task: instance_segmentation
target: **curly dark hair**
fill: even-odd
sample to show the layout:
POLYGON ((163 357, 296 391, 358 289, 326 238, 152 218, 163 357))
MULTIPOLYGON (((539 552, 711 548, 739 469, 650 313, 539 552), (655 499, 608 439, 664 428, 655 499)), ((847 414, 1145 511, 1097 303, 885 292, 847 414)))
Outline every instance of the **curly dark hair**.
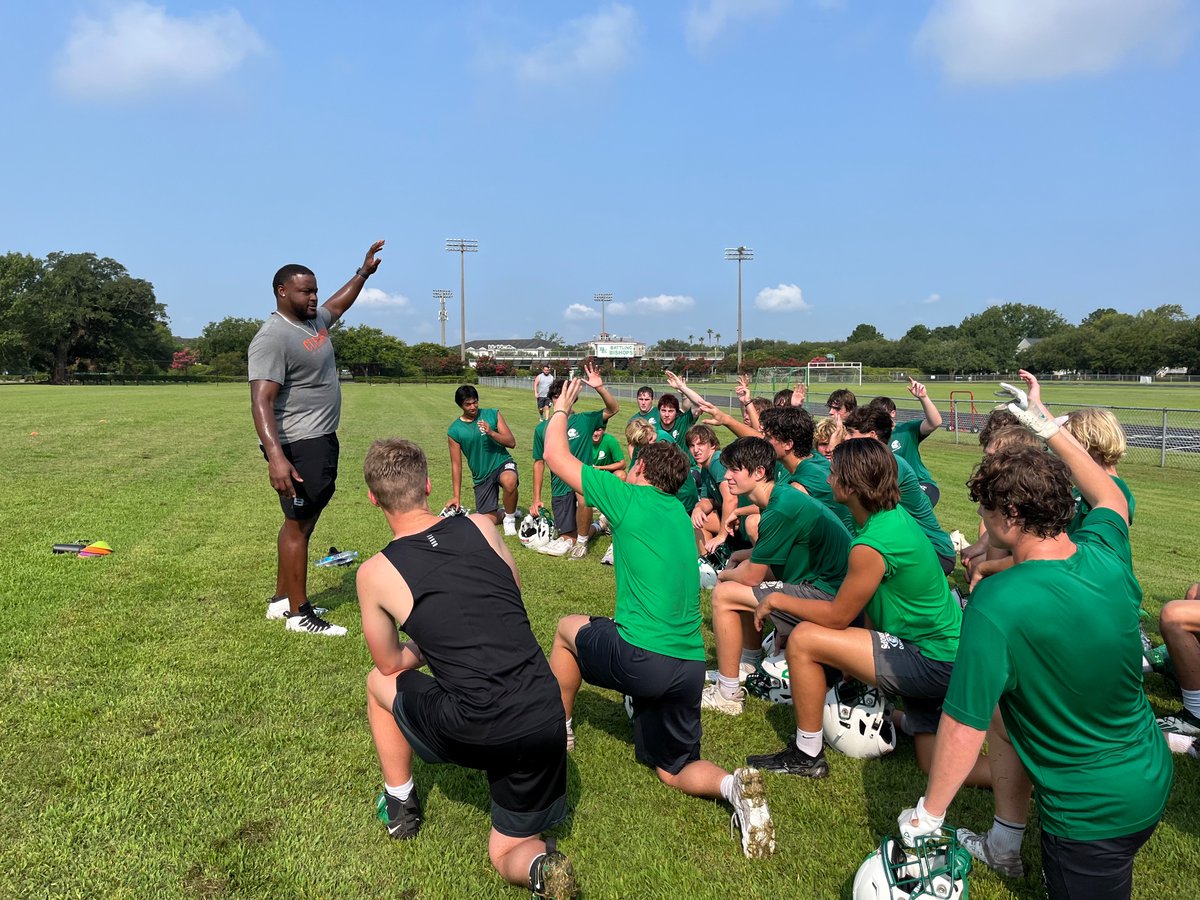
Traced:
POLYGON ((650 443, 639 450, 638 461, 644 464, 644 477, 649 484, 669 494, 676 494, 689 476, 688 458, 675 444, 663 441, 650 443))
POLYGON ((1071 489, 1070 471, 1061 459, 1039 448, 1027 446, 1008 446, 984 457, 976 467, 966 484, 972 501, 991 511, 999 511, 1018 521, 1022 530, 1043 539, 1052 538, 1063 532, 1072 520, 1075 512, 1075 502, 1071 489))
POLYGON ((844 415, 843 422, 846 428, 864 434, 874 432, 877 438, 885 444, 890 442, 894 424, 889 413, 879 405, 870 404, 866 406, 857 407, 844 415))
POLYGON ((811 454, 813 445, 814 422, 811 414, 802 408, 789 406, 772 408, 763 412, 760 418, 760 423, 763 433, 781 442, 792 442, 792 453, 801 458, 811 454))

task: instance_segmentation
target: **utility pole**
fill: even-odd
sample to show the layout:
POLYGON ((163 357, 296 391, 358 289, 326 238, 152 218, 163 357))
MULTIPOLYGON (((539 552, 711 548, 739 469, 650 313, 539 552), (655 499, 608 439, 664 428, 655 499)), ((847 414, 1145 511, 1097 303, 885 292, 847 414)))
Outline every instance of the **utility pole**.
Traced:
POLYGON ((446 324, 448 317, 446 309, 446 299, 453 299, 453 292, 449 290, 439 289, 435 289, 432 296, 440 301, 440 310, 438 315, 441 325, 441 345, 446 347, 446 324))
POLYGON ((446 252, 460 252, 460 315, 461 319, 460 348, 460 362, 466 366, 465 334, 465 252, 478 252, 478 240, 460 239, 447 239, 445 243, 446 252))
POLYGON ((753 250, 744 246, 739 246, 735 248, 725 248, 725 259, 731 261, 736 260, 738 264, 738 302, 737 325, 737 342, 738 346, 737 371, 741 372, 743 359, 742 346, 743 335, 742 330, 742 261, 753 260, 753 250))
POLYGON ((602 327, 600 336, 602 340, 606 340, 608 337, 606 330, 606 323, 605 314, 606 308, 605 304, 613 300, 613 293, 595 293, 592 300, 601 304, 602 316, 602 327))

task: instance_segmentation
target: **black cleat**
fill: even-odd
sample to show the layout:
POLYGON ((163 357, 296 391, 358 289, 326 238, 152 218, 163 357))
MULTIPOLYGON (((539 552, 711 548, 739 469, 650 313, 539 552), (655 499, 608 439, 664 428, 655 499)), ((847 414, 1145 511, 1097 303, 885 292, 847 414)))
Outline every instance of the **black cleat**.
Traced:
POLYGON ((799 750, 793 740, 782 750, 774 754, 750 756, 746 759, 747 765, 767 772, 792 775, 817 779, 828 777, 829 769, 823 748, 816 756, 811 756, 799 750))
POLYGON ((377 817, 384 823, 391 838, 403 840, 417 836, 423 820, 422 809, 415 787, 407 800, 402 801, 384 792, 379 795, 376 801, 377 817))
POLYGON ((574 870, 568 858, 557 850, 555 838, 546 838, 546 852, 535 859, 531 866, 529 876, 529 887, 533 897, 555 900, 573 900, 577 895, 578 890, 574 870))

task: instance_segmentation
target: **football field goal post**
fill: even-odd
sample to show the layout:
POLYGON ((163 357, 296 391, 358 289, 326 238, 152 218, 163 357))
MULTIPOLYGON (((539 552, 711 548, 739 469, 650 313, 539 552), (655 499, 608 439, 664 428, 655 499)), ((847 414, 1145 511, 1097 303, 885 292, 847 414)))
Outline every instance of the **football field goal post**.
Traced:
POLYGON ((812 363, 806 366, 796 367, 761 367, 756 371, 754 380, 756 389, 763 393, 768 392, 772 393, 786 387, 793 387, 800 381, 810 386, 816 384, 862 384, 862 364, 858 361, 844 363, 812 363))

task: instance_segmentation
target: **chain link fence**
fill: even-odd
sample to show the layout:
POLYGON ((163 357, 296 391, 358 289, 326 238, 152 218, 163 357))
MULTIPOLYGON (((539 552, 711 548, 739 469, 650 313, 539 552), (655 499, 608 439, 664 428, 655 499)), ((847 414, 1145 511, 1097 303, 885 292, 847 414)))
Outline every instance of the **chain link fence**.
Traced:
MULTIPOLYGON (((1200 470, 1200 409, 1091 405, 1111 411, 1122 424, 1127 440, 1126 462, 1170 468, 1200 470)), ((938 402, 943 421, 940 428, 927 439, 959 444, 978 445, 978 434, 995 404, 990 400, 951 396, 949 404, 938 402)), ((695 382, 689 385, 709 403, 731 410, 740 408, 733 384, 695 382)), ((898 422, 923 418, 923 413, 919 401, 906 396, 895 398, 898 422)), ((530 378, 487 377, 479 379, 482 386, 531 390, 530 378)), ((620 401, 634 403, 639 384, 606 384, 607 389, 620 401)), ((827 410, 823 402, 808 401, 804 406, 816 419, 826 415, 827 410)), ((1046 403, 1047 408, 1057 415, 1063 415, 1081 405, 1046 403)), ((670 388, 653 385, 657 395, 670 388)), ((770 395, 763 391, 765 384, 757 386, 759 395, 770 395)))

